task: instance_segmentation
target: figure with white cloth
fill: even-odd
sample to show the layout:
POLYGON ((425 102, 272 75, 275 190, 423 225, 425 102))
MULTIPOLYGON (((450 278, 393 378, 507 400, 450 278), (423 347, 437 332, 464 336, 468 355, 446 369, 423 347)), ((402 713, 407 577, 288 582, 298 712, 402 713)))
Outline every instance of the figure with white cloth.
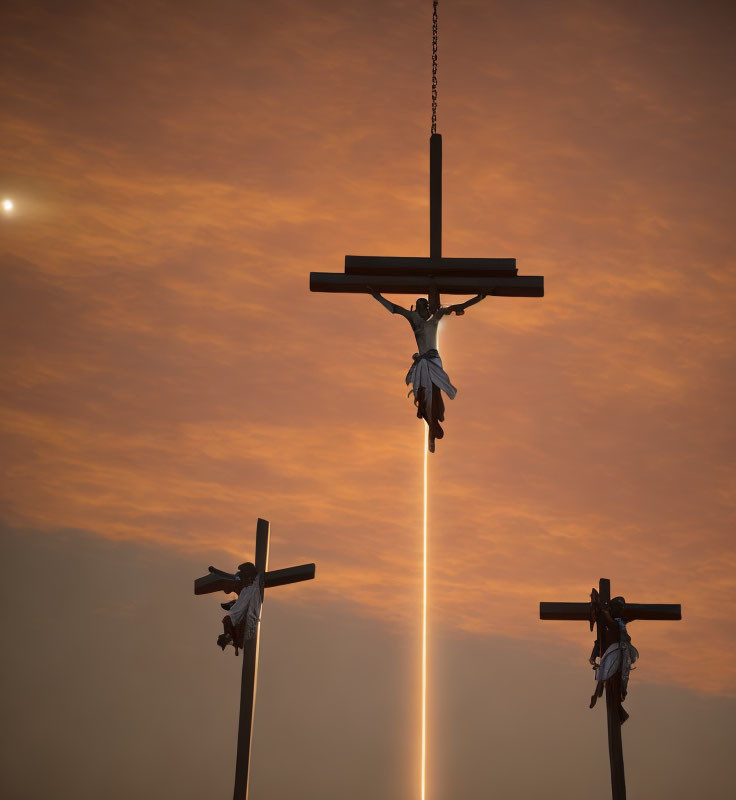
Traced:
POLYGON ((458 315, 464 314, 466 308, 481 301, 486 295, 480 294, 464 303, 441 307, 437 290, 431 289, 429 295, 429 300, 423 297, 417 299, 416 304, 408 310, 387 300, 378 292, 371 290, 372 296, 393 314, 400 314, 408 320, 414 333, 419 351, 413 355, 413 362, 406 377, 406 385, 412 385, 409 395, 413 394, 418 417, 424 419, 429 427, 428 448, 431 453, 435 451, 435 439, 441 439, 445 434, 440 424, 444 419, 444 401, 440 392, 444 391, 451 400, 455 397, 456 391, 443 367, 437 348, 438 325, 442 317, 454 313, 458 315))
POLYGON ((591 595, 591 605, 593 617, 598 624, 599 633, 593 647, 589 661, 596 673, 597 686, 590 702, 590 708, 594 707, 598 698, 602 696, 607 682, 611 684, 617 703, 617 711, 622 725, 629 717, 628 713, 623 709, 622 702, 626 698, 629 673, 639 656, 638 652, 631 642, 624 619, 625 599, 621 597, 612 598, 607 605, 601 602, 597 591, 594 589, 591 595))
POLYGON ((250 561, 239 566, 237 575, 243 587, 239 592, 237 599, 220 604, 228 612, 222 620, 224 632, 217 638, 217 644, 224 650, 229 645, 234 646, 237 657, 239 649, 243 648, 245 640, 254 638, 257 632, 263 596, 262 582, 254 564, 250 561))

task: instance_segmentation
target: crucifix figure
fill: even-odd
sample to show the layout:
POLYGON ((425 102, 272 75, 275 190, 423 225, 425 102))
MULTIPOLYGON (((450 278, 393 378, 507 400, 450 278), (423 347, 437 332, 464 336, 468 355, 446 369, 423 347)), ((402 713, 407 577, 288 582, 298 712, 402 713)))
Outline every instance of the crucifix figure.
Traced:
POLYGON ((307 564, 268 572, 270 526, 268 521, 258 518, 256 536, 255 560, 240 565, 236 573, 228 573, 210 566, 208 574, 194 581, 194 594, 198 595, 221 591, 238 594, 238 598, 221 605, 228 612, 223 621, 224 630, 216 642, 224 650, 229 645, 234 645, 236 656, 241 648, 243 656, 235 780, 233 800, 247 800, 250 753, 257 674, 260 611, 265 589, 292 583, 313 579, 315 575, 315 564, 307 564))
POLYGON ((598 698, 605 692, 606 699, 609 754, 613 800, 625 800, 626 796, 621 727, 628 717, 622 706, 622 701, 626 698, 629 670, 638 657, 638 651, 632 645, 626 626, 633 620, 681 620, 681 608, 680 604, 628 604, 623 597, 611 598, 610 579, 599 579, 599 590, 592 589, 590 603, 570 603, 540 602, 540 620, 589 620, 591 631, 596 627, 596 640, 589 660, 596 672, 596 687, 590 702, 590 708, 594 707, 598 698))
POLYGON ((430 146, 430 258, 396 257, 345 256, 345 273, 310 273, 310 290, 316 292, 371 294, 390 311, 404 316, 411 324, 416 337, 418 349, 407 377, 407 384, 411 382, 418 417, 424 418, 428 426, 428 449, 433 452, 435 439, 444 435, 440 422, 444 419, 444 406, 441 390, 453 399, 456 392, 443 368, 437 348, 437 327, 442 317, 454 313, 461 315, 466 308, 487 296, 542 297, 544 293, 543 276, 518 276, 515 258, 442 258, 442 139, 433 121, 430 146), (408 310, 383 298, 381 292, 396 294, 429 295, 416 300, 416 307, 408 310), (476 295, 472 299, 460 304, 442 307, 439 293, 458 295, 476 295))
POLYGON ((399 314, 407 319, 411 326, 417 343, 418 352, 413 355, 413 362, 406 376, 406 385, 412 385, 409 395, 413 394, 418 417, 424 419, 428 426, 428 448, 431 453, 435 451, 435 439, 444 437, 444 432, 440 424, 444 419, 444 401, 441 394, 443 390, 452 400, 457 392, 443 368, 437 346, 438 328, 440 320, 445 316, 454 313, 461 315, 465 313, 465 309, 481 301, 486 295, 481 293, 474 298, 463 303, 450 306, 442 306, 437 290, 432 286, 429 292, 429 299, 418 298, 415 306, 408 309, 387 300, 378 292, 372 291, 373 297, 393 314, 399 314))
POLYGON ((590 708, 594 707, 606 688, 610 683, 614 704, 614 711, 618 718, 622 726, 629 717, 622 704, 627 694, 629 674, 639 655, 631 641, 624 616, 626 606, 625 599, 620 596, 612 598, 607 605, 601 600, 599 592, 593 588, 591 592, 591 621, 595 622, 597 635, 589 660, 596 674, 596 688, 591 698, 590 708))
MULTIPOLYGON (((263 595, 263 588, 261 579, 255 566, 252 562, 246 562, 238 567, 234 582, 230 584, 229 590, 237 593, 238 597, 220 605, 228 612, 222 620, 223 626, 223 633, 217 638, 217 644, 224 650, 229 645, 234 646, 237 657, 239 649, 243 648, 245 641, 253 639, 257 633, 263 595)), ((224 573, 210 568, 210 573, 220 576, 224 573)), ((231 579, 229 575, 225 580, 231 579)))

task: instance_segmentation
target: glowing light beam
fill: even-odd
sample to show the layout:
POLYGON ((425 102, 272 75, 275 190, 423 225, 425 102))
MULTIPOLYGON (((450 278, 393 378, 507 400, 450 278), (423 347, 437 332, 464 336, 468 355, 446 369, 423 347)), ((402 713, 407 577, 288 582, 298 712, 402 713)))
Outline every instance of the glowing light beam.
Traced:
POLYGON ((424 465, 423 470, 424 478, 423 515, 423 602, 422 625, 422 674, 421 683, 422 687, 421 742, 421 800, 425 800, 426 784, 426 718, 427 674, 427 635, 428 565, 428 436, 429 426, 423 423, 424 431, 424 465))

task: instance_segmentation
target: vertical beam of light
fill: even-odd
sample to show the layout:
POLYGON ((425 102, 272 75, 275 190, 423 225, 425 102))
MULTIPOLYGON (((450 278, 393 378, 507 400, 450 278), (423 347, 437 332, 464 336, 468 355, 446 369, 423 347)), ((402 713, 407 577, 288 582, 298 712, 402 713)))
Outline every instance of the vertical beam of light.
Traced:
POLYGON ((421 740, 421 789, 420 800, 425 800, 426 776, 426 705, 427 683, 427 604, 428 590, 427 571, 428 559, 427 555, 428 547, 428 434, 429 428, 428 424, 423 424, 424 430, 424 465, 423 469, 424 479, 423 512, 423 601, 422 624, 422 668, 421 683, 422 687, 421 740))

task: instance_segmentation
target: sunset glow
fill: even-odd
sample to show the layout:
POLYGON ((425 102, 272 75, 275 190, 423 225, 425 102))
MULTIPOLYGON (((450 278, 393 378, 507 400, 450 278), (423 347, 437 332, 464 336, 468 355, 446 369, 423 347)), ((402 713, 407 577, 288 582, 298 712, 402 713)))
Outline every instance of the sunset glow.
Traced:
POLYGON ((14 689, 4 718, 14 740, 0 796, 51 797, 63 785, 77 798, 228 796, 239 664, 215 646, 222 610, 191 594, 191 582, 208 563, 229 571, 252 556, 255 519, 272 521, 274 566, 316 562, 316 581, 285 587, 269 597, 260 658, 252 796, 365 800, 480 798, 578 800, 605 779, 604 708, 591 709, 590 635, 585 623, 540 622, 539 601, 584 601, 602 576, 632 603, 681 603, 680 623, 637 622, 630 634, 641 655, 630 683, 625 743, 632 798, 726 797, 733 793, 732 739, 736 712, 735 539, 736 264, 733 245, 736 5, 722 2, 560 0, 554 3, 440 2, 440 126, 443 139, 443 254, 449 258, 516 258, 519 274, 545 276, 545 298, 489 297, 442 327, 442 361, 459 393, 446 407, 445 435, 432 456, 404 381, 416 344, 407 323, 365 295, 309 292, 310 271, 341 272, 347 255, 428 256, 431 1, 217 3, 178 0, 65 3, 10 1, 3 5, 1 247, 0 547, 6 571, 4 684, 14 689), (429 648, 429 460, 432 464, 432 644, 429 648), (434 738, 429 792, 429 709, 434 738))

